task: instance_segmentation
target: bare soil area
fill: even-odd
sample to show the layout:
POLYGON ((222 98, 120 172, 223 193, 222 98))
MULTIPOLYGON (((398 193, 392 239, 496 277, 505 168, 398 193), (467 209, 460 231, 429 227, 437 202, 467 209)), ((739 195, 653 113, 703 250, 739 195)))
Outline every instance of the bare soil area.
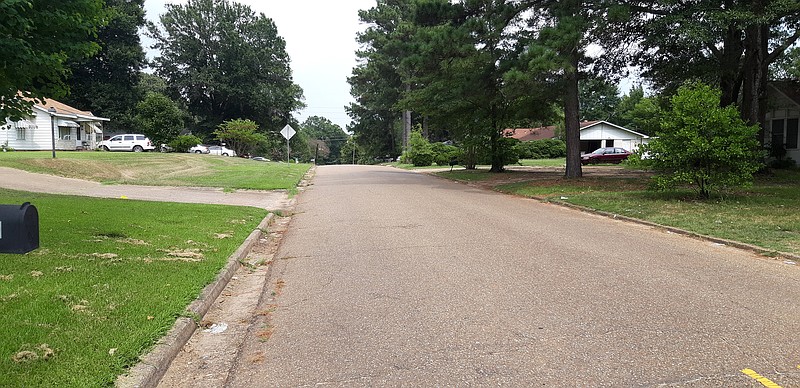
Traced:
POLYGON ((260 355, 244 351, 246 342, 260 342, 268 340, 272 330, 269 322, 271 297, 277 296, 265 291, 270 274, 274 255, 289 224, 290 217, 277 217, 271 226, 269 234, 264 236, 253 248, 247 259, 247 264, 242 266, 201 322, 200 326, 171 365, 159 385, 163 387, 211 387, 230 386, 231 372, 240 365, 258 363, 260 355))

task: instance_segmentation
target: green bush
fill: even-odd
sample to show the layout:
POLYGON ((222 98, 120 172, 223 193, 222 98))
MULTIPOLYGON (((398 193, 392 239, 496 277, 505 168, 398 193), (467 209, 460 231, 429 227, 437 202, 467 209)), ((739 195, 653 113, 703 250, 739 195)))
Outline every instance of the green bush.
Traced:
POLYGON ((521 142, 515 146, 519 158, 524 159, 544 159, 561 158, 566 156, 566 145, 563 140, 555 139, 543 139, 533 141, 521 142))
POLYGON ((761 168, 764 154, 759 148, 759 143, 757 139, 758 127, 748 125, 742 121, 736 107, 719 107, 720 91, 701 83, 683 85, 671 100, 672 109, 663 115, 662 130, 655 139, 642 147, 642 152, 651 155, 650 166, 659 173, 655 178, 656 188, 667 189, 686 184, 695 186, 702 198, 709 198, 712 191, 722 188, 738 186, 749 186, 753 180, 753 174, 761 168))
POLYGON ((414 154, 412 162, 413 166, 420 167, 431 166, 434 160, 434 154, 430 151, 421 151, 414 154))
POLYGON ((171 147, 174 152, 182 152, 180 153, 188 152, 190 148, 201 143, 202 141, 199 137, 192 135, 180 135, 168 143, 169 147, 171 147))
POLYGON ((432 143, 431 146, 435 163, 440 166, 449 166, 451 160, 458 160, 461 152, 459 148, 451 145, 447 145, 442 143, 432 143))
POLYGON ((429 166, 433 163, 434 159, 433 147, 429 141, 423 137, 420 130, 418 129, 412 131, 409 141, 409 148, 405 155, 411 162, 415 166, 421 167, 422 166, 429 166))

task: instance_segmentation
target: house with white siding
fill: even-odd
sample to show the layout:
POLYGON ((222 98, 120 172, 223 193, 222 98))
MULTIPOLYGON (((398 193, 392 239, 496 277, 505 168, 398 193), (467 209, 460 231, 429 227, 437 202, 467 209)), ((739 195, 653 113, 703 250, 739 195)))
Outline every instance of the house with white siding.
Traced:
MULTIPOLYGON (((631 152, 637 150, 642 144, 646 144, 651 140, 649 136, 637 132, 615 124, 605 121, 584 121, 580 123, 580 147, 581 153, 589 153, 599 148, 606 147, 616 147, 623 148, 631 152)), ((531 128, 508 129, 504 131, 505 136, 515 138, 521 141, 529 141, 554 138, 556 131, 556 126, 547 126, 549 127, 531 128)))
POLYGON ((800 163, 800 143, 798 139, 800 130, 799 126, 800 118, 800 81, 777 81, 768 83, 767 91, 768 103, 766 115, 765 136, 764 143, 768 145, 782 145, 786 151, 786 156, 800 163))
POLYGON ((11 121, 7 119, 4 125, 0 125, 0 144, 16 150, 51 150, 55 139, 55 150, 91 150, 96 149, 103 136, 103 123, 110 119, 95 116, 90 112, 80 110, 51 99, 46 99, 40 104, 34 104, 29 115, 18 121, 11 121))

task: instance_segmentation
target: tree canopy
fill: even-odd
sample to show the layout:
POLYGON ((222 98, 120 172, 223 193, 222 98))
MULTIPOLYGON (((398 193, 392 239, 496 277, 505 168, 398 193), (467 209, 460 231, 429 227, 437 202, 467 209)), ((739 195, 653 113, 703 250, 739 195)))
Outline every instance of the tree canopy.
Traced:
POLYGON ((285 41, 278 33, 275 23, 263 14, 257 14, 248 6, 226 0, 190 0, 183 4, 166 4, 167 12, 160 16, 160 26, 150 25, 149 32, 155 41, 154 48, 160 50, 160 56, 155 59, 156 73, 166 80, 169 93, 173 98, 184 101, 189 111, 195 118, 194 128, 198 134, 208 134, 224 121, 245 117, 251 119, 265 131, 277 131, 292 120, 292 112, 302 107, 302 90, 293 82, 290 61, 285 49, 285 41))
POLYGON ((104 13, 107 23, 98 29, 96 41, 99 45, 99 52, 88 58, 81 58, 70 61, 69 66, 72 74, 68 81, 70 92, 63 102, 85 110, 90 110, 96 115, 109 118, 106 128, 110 130, 130 130, 135 127, 134 109, 144 96, 138 87, 141 69, 145 66, 146 59, 139 37, 138 30, 145 25, 143 4, 145 0, 105 0, 104 13))
POLYGON ((42 0, 14 0, 0 2, 0 48, 3 64, 0 74, 0 121, 9 118, 16 121, 29 113, 34 100, 40 101, 44 98, 61 98, 69 91, 65 81, 68 74, 67 62, 87 57, 96 52, 99 47, 94 38, 97 30, 104 23, 101 0, 46 1, 42 0))

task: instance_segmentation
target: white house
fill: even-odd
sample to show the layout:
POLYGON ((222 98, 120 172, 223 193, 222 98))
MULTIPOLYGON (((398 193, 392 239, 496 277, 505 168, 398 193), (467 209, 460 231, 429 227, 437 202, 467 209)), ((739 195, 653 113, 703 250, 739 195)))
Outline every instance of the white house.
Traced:
POLYGON ((51 99, 45 99, 43 104, 34 104, 30 115, 19 121, 14 122, 7 120, 5 125, 0 126, 0 145, 5 145, 16 150, 52 150, 54 137, 56 150, 68 150, 95 149, 103 137, 102 123, 110 119, 95 116, 90 112, 80 110, 51 99))
MULTIPOLYGON (((620 147, 630 151, 635 151, 640 145, 649 143, 650 137, 648 136, 606 121, 584 121, 580 123, 580 147, 581 153, 588 153, 603 147, 620 147)), ((555 137, 556 126, 547 126, 549 127, 531 128, 509 129, 504 131, 505 136, 512 137, 522 141, 531 141, 555 137)))
POLYGON ((800 151, 798 139, 798 134, 799 130, 798 123, 800 119, 800 82, 796 81, 777 81, 768 83, 767 97, 768 95, 768 107, 766 115, 765 144, 782 144, 785 148, 787 152, 787 156, 800 163, 800 151))
POLYGON ((602 147, 620 147, 630 151, 636 151, 642 144, 646 144, 651 140, 649 136, 634 131, 612 123, 604 121, 581 122, 580 137, 581 144, 580 148, 582 153, 588 153, 602 147))

